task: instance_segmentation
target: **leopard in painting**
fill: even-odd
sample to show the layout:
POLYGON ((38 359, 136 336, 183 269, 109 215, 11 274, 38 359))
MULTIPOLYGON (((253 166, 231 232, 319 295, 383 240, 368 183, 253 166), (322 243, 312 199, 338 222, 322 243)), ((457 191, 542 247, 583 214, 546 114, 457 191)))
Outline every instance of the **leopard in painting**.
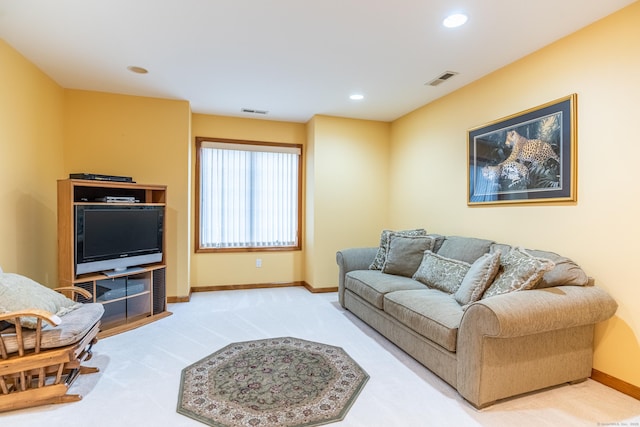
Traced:
POLYGON ((552 159, 559 163, 560 159, 549 143, 543 141, 538 139, 527 139, 514 130, 507 132, 505 144, 508 147, 512 147, 512 151, 509 157, 502 163, 518 160, 522 162, 529 162, 531 166, 542 165, 548 160, 552 159))
POLYGON ((559 163, 560 159, 549 143, 543 141, 538 139, 529 139, 522 136, 514 130, 507 132, 505 146, 513 148, 510 154, 504 161, 496 165, 489 165, 482 168, 483 177, 488 180, 493 181, 497 181, 503 179, 511 181, 510 187, 528 180, 530 172, 530 168, 544 165, 550 158, 559 163))
POLYGON ((528 167, 517 161, 505 161, 497 165, 488 165, 482 168, 482 173, 484 178, 490 181, 495 181, 502 179, 510 180, 512 185, 516 184, 528 178, 529 172, 528 167))

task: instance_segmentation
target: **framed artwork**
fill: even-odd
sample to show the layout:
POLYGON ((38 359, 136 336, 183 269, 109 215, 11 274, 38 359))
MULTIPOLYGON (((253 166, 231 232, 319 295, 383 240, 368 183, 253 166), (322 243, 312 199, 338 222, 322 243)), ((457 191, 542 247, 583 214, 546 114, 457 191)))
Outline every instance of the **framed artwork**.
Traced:
POLYGON ((468 198, 468 206, 523 203, 541 203, 576 202, 576 136, 576 107, 577 95, 573 94, 568 96, 469 130, 468 135, 468 198))

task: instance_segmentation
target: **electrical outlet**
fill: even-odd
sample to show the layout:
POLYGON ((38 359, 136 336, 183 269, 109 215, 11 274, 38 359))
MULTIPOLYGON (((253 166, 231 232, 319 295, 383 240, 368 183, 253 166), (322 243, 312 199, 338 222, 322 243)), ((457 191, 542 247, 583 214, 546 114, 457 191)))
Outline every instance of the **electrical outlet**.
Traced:
POLYGON ((262 259, 258 258, 256 260, 256 268, 261 268, 262 266, 262 259))

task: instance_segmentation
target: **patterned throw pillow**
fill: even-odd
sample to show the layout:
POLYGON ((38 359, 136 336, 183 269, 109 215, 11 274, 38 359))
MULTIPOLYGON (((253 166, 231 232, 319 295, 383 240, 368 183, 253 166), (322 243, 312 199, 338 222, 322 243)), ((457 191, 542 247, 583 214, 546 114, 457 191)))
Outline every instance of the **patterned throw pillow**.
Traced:
MULTIPOLYGON (((549 251, 530 249, 524 248, 523 250, 533 257, 550 260, 556 264, 554 268, 546 272, 534 288, 539 289, 558 286, 564 286, 568 285, 575 286, 588 286, 593 284, 589 277, 583 269, 571 259, 549 251)), ((505 253, 512 249, 511 245, 501 244, 494 244, 491 249, 492 253, 499 250, 505 253)))
POLYGON ((463 261, 443 257, 430 251, 425 251, 421 264, 413 276, 413 279, 425 284, 430 287, 452 294, 458 290, 471 265, 463 261))
POLYGON ((486 254, 477 259, 472 265, 462 281, 461 285, 453 296, 460 305, 465 306, 480 299, 482 295, 495 278, 500 266, 500 252, 486 254))
POLYGON ((394 233, 407 236, 424 236, 428 233, 423 229, 414 229, 412 230, 406 230, 398 231, 388 230, 384 230, 381 232, 380 243, 374 260, 369 267, 370 270, 381 270, 386 260, 386 256, 389 237, 389 234, 393 232, 394 233))
POLYGON ((552 269, 555 265, 552 261, 534 257, 520 248, 513 248, 508 252, 500 256, 500 269, 495 279, 483 295, 482 299, 510 292, 531 289, 541 280, 544 273, 552 269))
POLYGON ((564 285, 583 286, 588 286, 590 282, 589 277, 583 269, 572 260, 568 258, 549 251, 533 250, 527 250, 528 253, 538 258, 548 259, 554 262, 555 267, 543 275, 542 280, 534 287, 537 289, 564 285))
POLYGON ((390 233, 389 236, 385 263, 382 268, 383 273, 399 275, 407 277, 411 277, 416 271, 421 261, 426 250, 432 250, 435 241, 432 237, 426 236, 417 236, 405 235, 398 233, 390 233))
MULTIPOLYGON (((0 273, 0 313, 5 313, 22 310, 31 309, 38 309, 47 311, 58 316, 61 316, 81 306, 81 303, 77 303, 61 294, 34 281, 26 277, 12 273, 0 273)), ((23 327, 34 329, 36 327, 37 319, 33 317, 22 317, 20 322, 23 327)))

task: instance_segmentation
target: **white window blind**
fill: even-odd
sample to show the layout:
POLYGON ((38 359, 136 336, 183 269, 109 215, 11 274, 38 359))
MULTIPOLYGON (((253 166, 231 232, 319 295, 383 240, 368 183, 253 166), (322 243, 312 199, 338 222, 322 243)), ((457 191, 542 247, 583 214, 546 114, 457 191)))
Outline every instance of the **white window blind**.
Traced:
POLYGON ((221 142, 203 141, 200 148, 200 249, 294 247, 298 246, 299 173, 301 148, 294 146, 255 145, 221 142))

